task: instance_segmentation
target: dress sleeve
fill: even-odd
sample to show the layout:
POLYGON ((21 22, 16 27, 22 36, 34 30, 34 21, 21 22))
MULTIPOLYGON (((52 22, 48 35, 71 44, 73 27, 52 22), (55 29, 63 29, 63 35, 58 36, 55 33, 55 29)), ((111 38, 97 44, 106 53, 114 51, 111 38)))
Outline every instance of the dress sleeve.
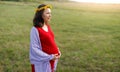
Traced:
POLYGON ((40 61, 48 61, 52 59, 53 59, 54 56, 52 54, 50 55, 42 51, 42 48, 40 40, 39 34, 36 28, 34 26, 31 30, 30 37, 30 58, 31 60, 40 61))

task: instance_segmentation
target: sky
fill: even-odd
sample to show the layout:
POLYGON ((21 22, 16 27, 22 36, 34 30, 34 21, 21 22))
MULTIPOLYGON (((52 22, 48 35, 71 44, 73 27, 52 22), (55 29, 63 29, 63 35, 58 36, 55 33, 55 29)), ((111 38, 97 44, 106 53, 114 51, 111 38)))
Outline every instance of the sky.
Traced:
POLYGON ((101 3, 113 3, 120 4, 120 0, 69 0, 71 1, 84 2, 88 2, 101 3))

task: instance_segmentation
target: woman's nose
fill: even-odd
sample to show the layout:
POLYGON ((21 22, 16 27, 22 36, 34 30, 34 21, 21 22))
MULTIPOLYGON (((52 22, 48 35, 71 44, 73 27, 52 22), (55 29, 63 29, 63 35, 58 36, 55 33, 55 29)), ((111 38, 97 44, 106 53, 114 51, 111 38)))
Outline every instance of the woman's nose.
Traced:
POLYGON ((49 17, 53 16, 51 15, 50 13, 49 17))

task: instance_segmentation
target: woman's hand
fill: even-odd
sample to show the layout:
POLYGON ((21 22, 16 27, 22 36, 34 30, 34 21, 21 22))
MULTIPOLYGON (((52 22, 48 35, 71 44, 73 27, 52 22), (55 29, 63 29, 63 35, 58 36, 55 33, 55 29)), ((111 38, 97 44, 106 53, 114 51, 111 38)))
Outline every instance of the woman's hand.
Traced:
POLYGON ((51 60, 55 60, 60 58, 60 55, 58 54, 54 54, 54 58, 51 60))

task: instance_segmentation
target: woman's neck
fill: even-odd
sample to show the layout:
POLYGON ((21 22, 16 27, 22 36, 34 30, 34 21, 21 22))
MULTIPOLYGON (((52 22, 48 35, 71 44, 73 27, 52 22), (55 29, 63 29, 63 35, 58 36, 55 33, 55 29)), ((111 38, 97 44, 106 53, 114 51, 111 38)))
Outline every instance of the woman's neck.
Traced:
POLYGON ((47 24, 44 24, 42 28, 44 31, 48 32, 48 29, 47 24))
POLYGON ((44 26, 46 24, 47 26, 48 22, 47 20, 45 23, 44 21, 44 26))

